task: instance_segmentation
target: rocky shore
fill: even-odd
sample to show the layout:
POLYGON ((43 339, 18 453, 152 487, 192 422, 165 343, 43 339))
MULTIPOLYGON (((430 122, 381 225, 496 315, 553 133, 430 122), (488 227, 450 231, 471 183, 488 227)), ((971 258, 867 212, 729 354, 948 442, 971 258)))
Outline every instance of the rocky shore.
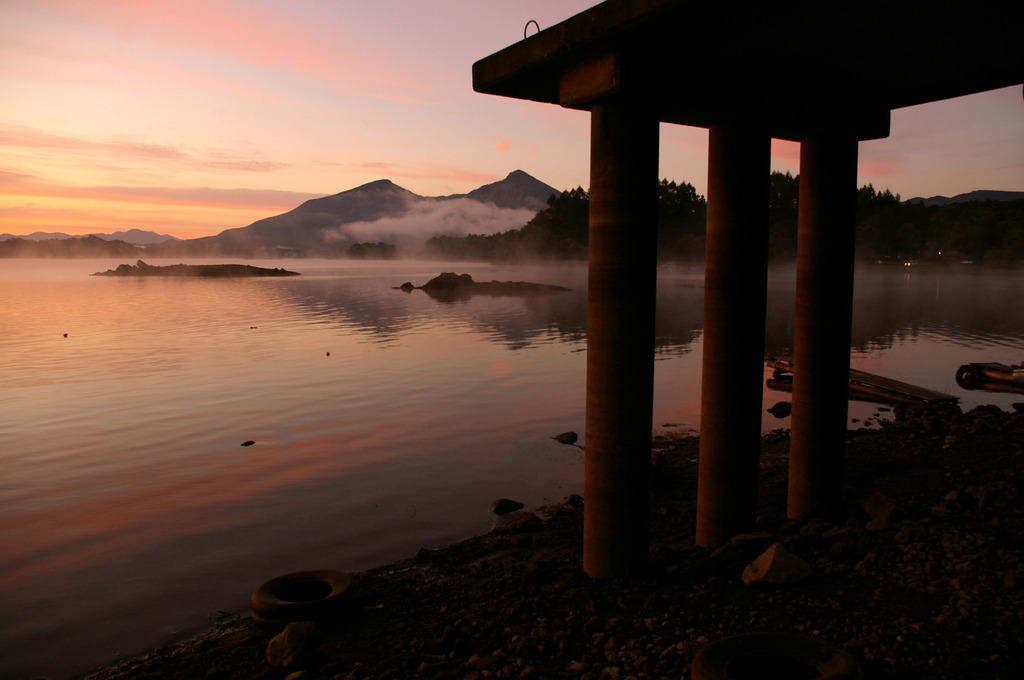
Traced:
POLYGON ((643 574, 605 581, 591 580, 581 572, 582 500, 578 497, 516 517, 524 523, 354 576, 340 615, 327 623, 292 625, 283 637, 279 628, 260 628, 248 616, 229 620, 199 638, 91 676, 92 680, 169 678, 366 679, 403 678, 576 678, 689 678, 693 657, 705 644, 740 632, 789 632, 816 638, 848 651, 868 678, 1017 678, 1024 642, 1024 497, 1022 491, 1024 415, 989 407, 962 413, 956 408, 897 408, 893 423, 849 433, 844 517, 835 521, 790 522, 784 518, 788 433, 780 430, 763 438, 759 526, 714 552, 693 546, 698 441, 694 438, 655 439, 652 449, 652 543, 649 567, 643 574), (780 578, 781 561, 794 565, 780 578))

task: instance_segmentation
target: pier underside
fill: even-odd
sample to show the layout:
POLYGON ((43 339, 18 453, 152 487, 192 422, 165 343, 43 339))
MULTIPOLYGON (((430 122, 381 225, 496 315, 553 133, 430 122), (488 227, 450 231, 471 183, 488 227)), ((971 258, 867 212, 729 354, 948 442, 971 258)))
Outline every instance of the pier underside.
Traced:
POLYGON ((784 138, 801 143, 794 363, 800 368, 794 375, 788 513, 794 520, 834 514, 842 494, 852 302, 858 142, 889 136, 890 110, 1024 83, 1019 34, 1024 8, 1020 3, 855 2, 760 4, 709 3, 686 0, 609 0, 477 62, 472 68, 475 91, 591 112, 590 252, 584 568, 592 577, 610 577, 642 567, 647 558, 647 473, 651 422, 659 122, 709 128, 707 255, 700 467, 696 524, 698 544, 714 547, 753 527, 756 512, 766 284, 770 138, 784 138))

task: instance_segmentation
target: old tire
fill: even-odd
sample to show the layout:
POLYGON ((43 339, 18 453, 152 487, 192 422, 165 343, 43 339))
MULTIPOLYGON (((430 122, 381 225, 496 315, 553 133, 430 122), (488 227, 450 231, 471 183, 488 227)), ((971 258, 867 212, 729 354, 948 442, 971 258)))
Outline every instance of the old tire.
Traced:
POLYGON ((822 680, 863 680, 860 668, 848 653, 823 642, 811 638, 785 633, 751 633, 733 636, 708 644, 697 653, 692 664, 692 680, 799 680, 815 678, 822 680))
POLYGON ((337 612, 338 606, 351 583, 351 575, 331 570, 314 570, 290 573, 274 578, 260 586, 251 594, 251 610, 254 621, 266 625, 282 625, 295 621, 315 621, 322 620, 337 612))
POLYGON ((962 365, 957 371, 955 375, 955 382, 962 388, 970 390, 977 389, 981 384, 984 378, 982 370, 972 365, 962 365))

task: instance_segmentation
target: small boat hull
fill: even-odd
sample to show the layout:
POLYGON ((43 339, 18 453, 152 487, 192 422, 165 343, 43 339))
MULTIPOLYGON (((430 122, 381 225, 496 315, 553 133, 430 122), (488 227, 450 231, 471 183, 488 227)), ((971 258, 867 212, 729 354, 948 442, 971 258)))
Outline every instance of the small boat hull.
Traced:
POLYGON ((1024 393, 1024 366, 1015 366, 998 363, 973 363, 960 366, 956 373, 956 382, 963 389, 1024 393))

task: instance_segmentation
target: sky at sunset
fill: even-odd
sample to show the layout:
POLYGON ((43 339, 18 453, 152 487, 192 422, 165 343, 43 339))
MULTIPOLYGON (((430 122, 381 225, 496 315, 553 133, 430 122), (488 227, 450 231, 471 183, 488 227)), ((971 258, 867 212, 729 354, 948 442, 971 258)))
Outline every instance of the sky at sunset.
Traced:
MULTIPOLYGON (((595 0, 275 0, 1 0, 0 5, 0 233, 61 232, 79 234, 140 228, 185 238, 209 235, 292 209, 306 199, 337 193, 383 177, 426 197, 462 193, 521 169, 560 190, 589 185, 589 116, 585 113, 473 93, 471 63, 522 39, 528 19, 546 28, 595 4, 595 0)), ((859 182, 909 196, 955 195, 977 189, 1024 191, 1024 104, 1020 86, 893 112, 890 138, 861 144, 859 182)), ((663 125, 660 175, 706 192, 706 130, 663 125)), ((797 144, 774 142, 772 168, 797 173, 797 144)))

